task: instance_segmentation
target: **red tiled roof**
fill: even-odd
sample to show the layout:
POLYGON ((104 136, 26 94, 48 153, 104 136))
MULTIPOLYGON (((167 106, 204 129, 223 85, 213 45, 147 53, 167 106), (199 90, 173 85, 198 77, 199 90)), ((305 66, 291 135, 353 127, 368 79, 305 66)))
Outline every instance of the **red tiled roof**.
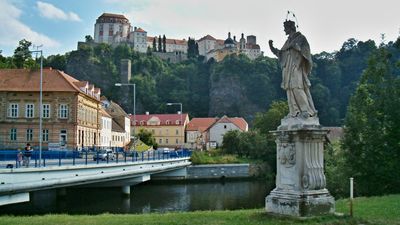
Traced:
MULTIPOLYGON (((140 115, 136 115, 136 119, 137 123, 136 125, 140 125, 140 121, 144 121, 144 126, 147 126, 147 121, 152 118, 155 117, 157 117, 160 121, 160 126, 176 126, 176 121, 179 120, 180 122, 181 118, 181 114, 148 114, 150 115, 142 114, 138 114, 140 115), (167 121, 169 121, 169 124, 167 124, 167 121)), ((182 115, 183 122, 185 122, 187 117, 188 117, 188 114, 184 113, 182 115)), ((131 125, 134 125, 134 122, 133 115, 130 115, 131 123, 131 125)), ((182 125, 182 123, 178 124, 181 125, 182 125)))
POLYGON ((186 130, 189 131, 198 131, 203 132, 206 130, 215 123, 218 119, 219 118, 193 118, 188 124, 186 130))
POLYGON ((245 118, 239 117, 235 117, 233 118, 229 118, 231 121, 243 131, 248 131, 248 123, 243 119, 245 118))
POLYGON ((232 123, 236 125, 237 127, 243 131, 248 131, 248 125, 246 121, 241 117, 236 117, 230 118, 226 116, 223 116, 221 119, 216 122, 217 123, 232 123))
MULTIPOLYGON (((40 70, 20 69, 0 69, 0 91, 32 92, 40 92, 40 70)), ((79 85, 84 83, 61 71, 57 70, 50 69, 43 69, 43 77, 42 90, 50 92, 80 92, 86 95, 87 94, 80 90, 79 85)), ((95 99, 95 98, 89 95, 88 96, 95 99)))
MULTIPOLYGON (((166 38, 166 44, 184 45, 187 45, 187 41, 185 39, 181 40, 177 39, 170 39, 166 38)), ((154 37, 152 37, 148 36, 147 38, 147 42, 154 42, 152 41, 156 38, 154 37)), ((156 37, 157 39, 157 44, 158 42, 158 38, 160 37, 156 37)), ((161 38, 162 40, 162 37, 161 38)))
POLYGON ((222 45, 224 45, 225 40, 217 39, 216 42, 217 40, 217 44, 222 45))
POLYGON ((218 40, 216 39, 215 38, 208 34, 208 35, 205 36, 198 40, 198 42, 205 40, 218 40))
POLYGON ((146 32, 146 31, 139 27, 139 28, 136 29, 135 32, 146 32))
POLYGON ((114 18, 127 19, 124 15, 120 14, 104 13, 98 18, 108 17, 110 18, 114 18))

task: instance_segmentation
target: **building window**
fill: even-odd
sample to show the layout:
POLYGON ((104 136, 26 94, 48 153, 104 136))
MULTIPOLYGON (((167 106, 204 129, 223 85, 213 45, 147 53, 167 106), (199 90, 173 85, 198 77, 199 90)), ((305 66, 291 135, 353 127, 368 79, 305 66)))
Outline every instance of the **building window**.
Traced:
POLYGON ((159 142, 159 144, 162 144, 162 139, 160 137, 159 142))
POLYGON ((226 127, 228 126, 224 125, 224 129, 228 128, 226 127))
POLYGON ((166 144, 168 144, 168 137, 166 140, 166 144))
POLYGON ((16 128, 12 128, 11 130, 10 128, 10 140, 12 141, 16 141, 17 139, 17 129, 16 128))
POLYGON ((155 134, 155 130, 153 128, 152 130, 152 134, 154 135, 155 134))
POLYGON ((67 130, 63 129, 61 130, 60 131, 60 144, 61 146, 65 146, 67 142, 67 130))
POLYGON ((140 125, 144 125, 144 121, 140 121, 140 125))
POLYGON ((26 132, 26 141, 32 141, 33 139, 33 130, 31 129, 27 129, 26 132))
POLYGON ((42 141, 44 142, 48 142, 49 138, 49 130, 47 129, 43 129, 42 132, 42 141))
POLYGON ((26 104, 26 108, 25 115, 26 118, 33 118, 34 116, 34 104, 26 104))
POLYGON ((176 139, 176 144, 178 144, 178 139, 176 139))
POLYGON ((166 125, 169 125, 170 123, 170 121, 168 120, 166 120, 166 125))
POLYGON ((180 122, 179 120, 176 120, 176 123, 177 125, 181 123, 180 122))
POLYGON ((9 117, 16 118, 18 117, 18 104, 14 103, 11 103, 9 106, 9 117))
POLYGON ((60 104, 59 111, 59 118, 64 118, 62 119, 68 118, 68 105, 66 104, 60 104))
POLYGON ((179 130, 177 128, 176 130, 176 135, 180 134, 179 133, 179 130))
POLYGON ((50 104, 43 104, 42 107, 43 112, 42 117, 43 118, 50 118, 50 104))

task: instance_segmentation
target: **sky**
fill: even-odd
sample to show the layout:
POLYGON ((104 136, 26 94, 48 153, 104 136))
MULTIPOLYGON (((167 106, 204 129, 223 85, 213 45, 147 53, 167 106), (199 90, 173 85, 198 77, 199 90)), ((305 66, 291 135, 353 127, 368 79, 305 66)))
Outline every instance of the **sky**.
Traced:
POLYGON ((273 40, 276 47, 281 47, 286 39, 283 29, 283 24, 288 10, 293 11, 296 16, 299 26, 298 30, 306 36, 310 44, 312 53, 316 54, 323 51, 332 52, 339 50, 344 42, 350 38, 354 38, 361 41, 372 39, 378 44, 382 42, 382 34, 385 34, 384 42, 395 41, 400 33, 400 0, 394 0, 333 0, 248 0, 244 1, 222 0, 39 0, 0 0, 0 48, 2 55, 11 56, 19 41, 24 38, 30 41, 36 46, 41 46, 45 56, 56 54, 62 54, 77 49, 77 41, 83 41, 85 36, 89 34, 93 36, 95 21, 103 12, 123 14, 129 19, 132 26, 140 27, 147 31, 149 36, 156 36, 165 34, 167 38, 186 39, 190 37, 198 39, 208 34, 218 39, 226 39, 229 31, 239 39, 241 34, 257 36, 257 41, 265 55, 272 56, 268 46, 268 40, 273 40))

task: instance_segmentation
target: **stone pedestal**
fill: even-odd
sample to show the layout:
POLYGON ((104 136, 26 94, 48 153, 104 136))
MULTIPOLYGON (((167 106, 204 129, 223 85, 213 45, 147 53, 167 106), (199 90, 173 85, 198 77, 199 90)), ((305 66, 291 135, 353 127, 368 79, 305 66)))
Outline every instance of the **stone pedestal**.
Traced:
POLYGON ((272 213, 294 216, 304 217, 334 213, 335 209, 335 201, 326 188, 326 180, 323 167, 324 163, 323 156, 325 138, 328 131, 322 128, 319 124, 318 118, 309 118, 305 119, 297 118, 291 118, 287 119, 283 119, 281 125, 277 131, 272 131, 276 138, 277 148, 277 168, 276 187, 266 198, 266 211, 272 213))

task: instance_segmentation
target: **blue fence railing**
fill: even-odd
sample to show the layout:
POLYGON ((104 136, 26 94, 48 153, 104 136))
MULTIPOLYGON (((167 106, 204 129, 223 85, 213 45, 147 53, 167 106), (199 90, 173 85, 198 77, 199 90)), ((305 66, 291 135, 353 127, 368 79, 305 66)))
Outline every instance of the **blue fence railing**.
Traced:
POLYGON ((143 152, 132 151, 124 152, 107 150, 91 151, 67 151, 42 151, 41 160, 39 151, 35 150, 32 152, 30 157, 25 156, 24 151, 10 150, 0 150, 0 168, 8 168, 31 167, 46 166, 78 165, 82 165, 106 163, 121 163, 142 161, 161 160, 165 160, 175 158, 190 157, 192 152, 184 148, 179 150, 170 151, 160 150, 155 150, 143 152), (21 152, 22 156, 18 157, 21 152))

